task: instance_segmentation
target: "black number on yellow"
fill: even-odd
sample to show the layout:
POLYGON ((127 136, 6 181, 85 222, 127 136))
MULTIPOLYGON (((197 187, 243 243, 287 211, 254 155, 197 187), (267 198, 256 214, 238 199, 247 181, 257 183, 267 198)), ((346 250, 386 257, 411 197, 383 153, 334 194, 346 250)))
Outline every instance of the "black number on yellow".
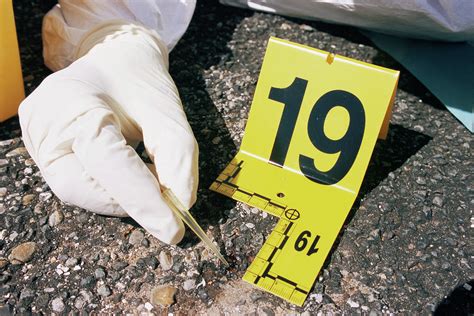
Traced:
MULTIPOLYGON (((309 240, 310 237, 311 239, 311 232, 309 231, 303 231, 297 238, 294 246, 296 251, 303 251, 307 247, 309 240)), ((313 254, 318 252, 319 249, 317 248, 316 247, 320 237, 321 236, 317 235, 316 236, 309 249, 306 255, 309 256, 313 254)))
POLYGON ((276 88, 272 87, 269 94, 270 99, 284 104, 284 108, 276 136, 274 145, 270 157, 270 161, 281 167, 284 163, 295 126, 298 115, 301 107, 302 101, 308 81, 297 77, 290 86, 283 88, 276 88))
MULTIPOLYGON (((365 112, 361 101, 352 93, 341 90, 332 90, 317 100, 312 109, 308 120, 307 131, 312 144, 320 151, 330 154, 339 153, 339 157, 332 168, 327 171, 320 171, 315 165, 314 159, 301 154, 299 158, 300 169, 305 176, 312 181, 322 184, 330 185, 339 182, 351 168, 357 156, 363 137, 365 126, 365 112), (349 125, 344 136, 337 140, 330 139, 324 132, 324 123, 329 112, 336 106, 340 106, 346 109, 349 114, 349 125)), ((270 161, 279 166, 283 166, 287 155, 288 150, 307 85, 308 81, 297 76, 291 85, 285 88, 271 88, 269 96, 270 99, 285 104, 270 157, 270 161)))

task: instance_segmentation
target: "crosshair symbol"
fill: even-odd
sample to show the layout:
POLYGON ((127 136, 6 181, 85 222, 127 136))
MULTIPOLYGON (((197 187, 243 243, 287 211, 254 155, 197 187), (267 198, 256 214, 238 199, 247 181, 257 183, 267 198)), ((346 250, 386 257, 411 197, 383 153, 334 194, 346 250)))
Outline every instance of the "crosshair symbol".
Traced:
POLYGON ((289 209, 285 211, 285 216, 290 220, 297 220, 300 216, 300 212, 295 209, 289 209))

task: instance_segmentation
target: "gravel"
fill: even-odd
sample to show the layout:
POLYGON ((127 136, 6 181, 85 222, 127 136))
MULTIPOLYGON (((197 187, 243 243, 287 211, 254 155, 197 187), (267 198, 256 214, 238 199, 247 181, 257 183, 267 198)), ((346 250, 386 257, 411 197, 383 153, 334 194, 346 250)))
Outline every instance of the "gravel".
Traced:
MULTIPOLYGON (((52 192, 24 147, 17 117, 0 124, 0 313, 27 314, 75 314, 82 312, 97 314, 149 313, 164 314, 263 314, 267 315, 298 314, 428 314, 434 311, 465 315, 473 295, 474 268, 472 178, 472 136, 418 81, 391 58, 376 48, 354 28, 306 21, 222 6, 213 1, 198 2, 195 15, 188 31, 170 55, 170 72, 178 87, 185 111, 200 147, 198 200, 191 211, 208 235, 217 243, 231 265, 227 270, 189 230, 179 246, 164 245, 132 220, 100 216, 61 202, 52 192), (208 187, 235 154, 241 142, 267 41, 271 35, 379 65, 402 70, 387 139, 377 143, 359 195, 326 263, 304 306, 297 307, 241 281, 244 272, 275 225, 276 218, 210 191, 208 187)), ((31 93, 50 72, 41 63, 41 5, 48 1, 14 1, 26 92, 31 93)))

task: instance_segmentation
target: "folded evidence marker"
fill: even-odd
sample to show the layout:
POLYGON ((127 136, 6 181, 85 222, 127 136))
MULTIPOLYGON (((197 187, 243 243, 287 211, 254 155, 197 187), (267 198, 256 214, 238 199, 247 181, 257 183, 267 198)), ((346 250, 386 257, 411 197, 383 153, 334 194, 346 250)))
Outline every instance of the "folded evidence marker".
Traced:
POLYGON ((270 38, 249 115, 241 147, 235 157, 213 183, 210 189, 279 217, 278 223, 245 273, 244 280, 294 304, 302 306, 357 196, 378 136, 385 139, 399 76, 399 72, 275 38, 270 38))

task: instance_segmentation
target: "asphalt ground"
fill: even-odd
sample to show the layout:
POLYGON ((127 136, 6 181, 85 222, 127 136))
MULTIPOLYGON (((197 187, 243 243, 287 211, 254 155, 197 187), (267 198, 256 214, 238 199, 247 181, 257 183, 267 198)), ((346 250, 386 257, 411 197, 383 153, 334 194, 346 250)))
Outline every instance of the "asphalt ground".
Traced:
MULTIPOLYGON (((51 192, 34 163, 24 150, 17 117, 0 124, 0 314, 123 313, 253 315, 337 313, 394 314, 472 314, 474 275, 473 215, 472 136, 413 76, 389 56, 378 49, 354 28, 306 21, 222 6, 214 1, 199 2, 189 30, 170 56, 170 71, 177 84, 187 114, 200 147, 200 174, 199 199, 192 211, 197 220, 219 245, 231 263, 230 269, 224 269, 191 232, 179 246, 167 246, 150 236, 131 220, 99 216, 60 202, 51 192), (240 145, 267 42, 270 35, 401 71, 400 80, 387 139, 378 142, 358 197, 331 252, 304 306, 300 308, 245 284, 240 278, 276 223, 276 219, 257 210, 209 191, 208 187, 235 154, 240 145), (27 263, 15 264, 11 251, 19 245, 32 253, 27 263), (171 306, 156 305, 153 289, 164 298, 176 292, 171 306)), ((40 26, 44 9, 41 1, 14 1, 25 84, 28 95, 50 73, 42 63, 40 26)))

